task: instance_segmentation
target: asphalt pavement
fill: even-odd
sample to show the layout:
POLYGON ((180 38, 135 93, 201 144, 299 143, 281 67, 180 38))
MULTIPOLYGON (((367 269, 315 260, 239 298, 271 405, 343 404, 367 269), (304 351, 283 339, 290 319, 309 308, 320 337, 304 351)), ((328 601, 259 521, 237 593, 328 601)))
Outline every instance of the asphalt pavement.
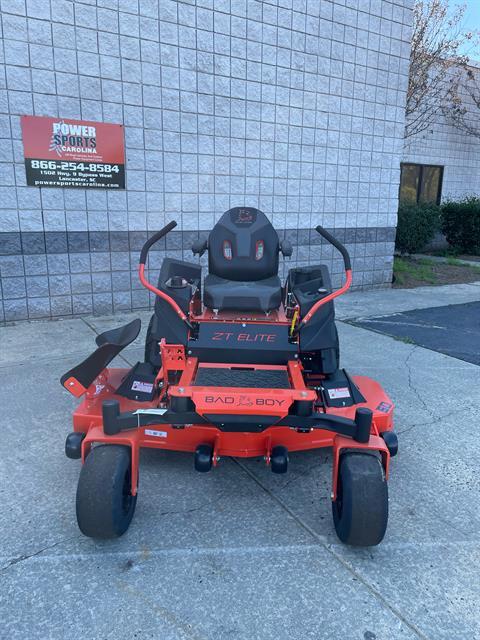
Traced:
POLYGON ((480 366, 480 302, 465 303, 425 309, 417 309, 400 313, 364 318, 351 321, 354 325, 389 335, 410 343, 434 350, 480 366))

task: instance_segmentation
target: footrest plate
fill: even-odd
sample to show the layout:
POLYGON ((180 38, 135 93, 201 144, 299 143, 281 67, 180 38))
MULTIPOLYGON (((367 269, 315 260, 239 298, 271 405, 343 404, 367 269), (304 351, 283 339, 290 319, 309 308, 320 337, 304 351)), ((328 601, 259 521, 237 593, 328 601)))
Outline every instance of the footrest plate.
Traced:
POLYGON ((197 371, 193 386, 218 387, 243 388, 291 389, 288 373, 286 369, 270 369, 240 368, 226 368, 206 367, 200 366, 197 371))

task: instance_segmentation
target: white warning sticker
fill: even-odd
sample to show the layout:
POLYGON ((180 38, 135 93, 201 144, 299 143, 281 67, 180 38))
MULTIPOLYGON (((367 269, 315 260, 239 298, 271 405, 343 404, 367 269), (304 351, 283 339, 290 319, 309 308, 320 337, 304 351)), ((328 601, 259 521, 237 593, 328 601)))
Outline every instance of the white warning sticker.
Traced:
POLYGON ((164 415, 167 411, 167 409, 163 408, 158 408, 150 407, 152 408, 144 409, 138 409, 132 413, 139 415, 164 415))
POLYGON ((167 438, 167 433, 168 432, 155 430, 145 429, 145 435, 150 436, 162 438, 167 438))
POLYGON ((153 389, 153 383, 149 383, 141 381, 138 381, 134 380, 131 389, 133 391, 137 391, 147 393, 151 393, 153 389))
POLYGON ((348 387, 341 387, 339 388, 335 388, 329 389, 327 390, 329 395, 330 399, 337 399, 348 398, 350 397, 350 393, 348 387))

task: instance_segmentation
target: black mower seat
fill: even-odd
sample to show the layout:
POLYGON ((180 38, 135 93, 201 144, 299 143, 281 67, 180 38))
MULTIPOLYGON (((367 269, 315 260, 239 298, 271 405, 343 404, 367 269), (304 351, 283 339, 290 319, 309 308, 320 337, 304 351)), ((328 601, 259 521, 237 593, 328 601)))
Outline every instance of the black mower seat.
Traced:
POLYGON ((208 238, 209 272, 204 281, 204 305, 213 309, 235 311, 260 311, 267 312, 279 308, 282 297, 281 283, 278 274, 280 243, 278 235, 264 213, 257 209, 249 207, 235 207, 224 213, 212 230, 208 238))
POLYGON ((267 312, 279 308, 282 297, 282 291, 280 278, 276 276, 256 281, 235 281, 225 279, 212 274, 205 276, 204 287, 204 305, 212 309, 231 311, 260 311, 267 312))

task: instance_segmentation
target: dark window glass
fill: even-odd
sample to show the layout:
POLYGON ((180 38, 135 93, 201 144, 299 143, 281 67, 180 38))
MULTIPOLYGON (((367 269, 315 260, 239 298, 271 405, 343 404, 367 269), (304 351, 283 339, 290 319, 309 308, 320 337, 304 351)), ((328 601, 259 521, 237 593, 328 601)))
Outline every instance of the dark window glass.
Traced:
POLYGON ((402 163, 401 168, 400 193, 399 194, 400 200, 404 202, 425 202, 440 203, 443 172, 443 167, 439 166, 402 163))
POLYGON ((442 168, 434 166, 424 166, 422 170, 422 179, 421 190, 419 196, 419 202, 428 202, 439 203, 440 197, 441 178, 442 168))
POLYGON ((412 164, 403 164, 401 167, 400 196, 400 200, 406 202, 410 202, 417 203, 420 172, 420 166, 412 164))

